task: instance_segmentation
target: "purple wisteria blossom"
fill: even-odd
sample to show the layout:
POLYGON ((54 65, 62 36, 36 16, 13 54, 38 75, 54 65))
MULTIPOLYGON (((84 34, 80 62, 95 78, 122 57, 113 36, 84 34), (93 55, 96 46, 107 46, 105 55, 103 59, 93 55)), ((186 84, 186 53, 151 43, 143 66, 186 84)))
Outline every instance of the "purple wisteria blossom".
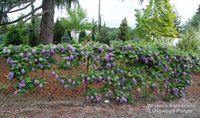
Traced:
POLYGON ((107 63, 106 66, 106 68, 110 69, 111 68, 111 64, 109 63, 107 63))
POLYGON ((66 52, 65 51, 64 47, 60 47, 60 52, 62 53, 66 52))
POLYGON ((128 44, 127 49, 130 50, 132 49, 132 45, 130 44, 128 44))
POLYGON ((112 52, 113 50, 112 46, 111 48, 110 46, 108 49, 109 52, 112 52))
POLYGON ((164 72, 167 72, 169 68, 168 67, 165 63, 164 68, 164 72))
POLYGON ((7 64, 12 64, 13 62, 13 61, 10 57, 8 58, 7 59, 7 64))
POLYGON ((103 52, 104 49, 101 47, 99 47, 98 50, 100 53, 103 52))
POLYGON ((8 78, 10 81, 14 79, 14 73, 13 72, 9 72, 8 77, 8 78))
POLYGON ((23 74, 25 74, 25 69, 21 69, 21 74, 25 75, 23 74))
POLYGON ((131 82, 133 85, 137 85, 137 81, 134 77, 131 81, 131 82))
POLYGON ((172 88, 170 92, 172 95, 178 96, 178 88, 172 88))

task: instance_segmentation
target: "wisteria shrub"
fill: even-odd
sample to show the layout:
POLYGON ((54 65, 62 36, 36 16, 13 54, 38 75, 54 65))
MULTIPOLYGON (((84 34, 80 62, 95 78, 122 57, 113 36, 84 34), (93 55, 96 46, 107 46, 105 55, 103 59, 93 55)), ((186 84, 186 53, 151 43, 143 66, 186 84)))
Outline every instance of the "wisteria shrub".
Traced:
POLYGON ((77 44, 41 45, 37 47, 21 46, 12 46, 4 47, 1 52, 1 55, 7 59, 7 64, 9 65, 10 71, 7 77, 11 82, 14 78, 18 81, 15 94, 23 93, 37 87, 42 87, 46 83, 44 78, 38 77, 34 78, 30 78, 29 73, 32 72, 36 72, 40 70, 44 71, 51 68, 52 65, 56 65, 59 69, 52 72, 52 74, 59 83, 66 89, 72 89, 81 84, 86 84, 85 93, 85 97, 87 101, 99 102, 105 98, 114 98, 118 102, 123 103, 132 102, 139 92, 141 96, 149 95, 153 96, 156 93, 164 95, 165 97, 176 98, 184 96, 186 88, 190 85, 191 77, 192 72, 196 70, 199 66, 199 58, 195 54, 182 51, 174 47, 166 46, 159 44, 145 43, 139 42, 135 43, 130 41, 124 42, 116 41, 111 43, 111 45, 102 44, 97 42, 89 42, 85 45, 77 44), (69 78, 67 75, 62 75, 58 70, 71 69, 79 65, 86 66, 86 72, 79 72, 78 76, 69 78), (102 84, 102 87, 94 88, 96 87, 90 86, 94 83, 98 83, 102 84))

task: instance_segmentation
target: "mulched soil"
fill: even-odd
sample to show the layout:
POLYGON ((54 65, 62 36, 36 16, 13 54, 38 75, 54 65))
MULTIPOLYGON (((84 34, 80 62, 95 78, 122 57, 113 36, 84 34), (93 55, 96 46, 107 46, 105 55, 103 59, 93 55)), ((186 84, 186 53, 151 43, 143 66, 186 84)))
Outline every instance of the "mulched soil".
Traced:
MULTIPOLYGON (((100 103, 92 103, 86 102, 82 94, 85 88, 85 85, 81 85, 75 88, 70 90, 66 89, 57 82, 51 74, 51 72, 57 67, 53 67, 52 70, 47 70, 42 75, 42 71, 35 73, 31 73, 31 78, 36 76, 41 75, 46 78, 48 83, 42 88, 37 88, 33 90, 24 96, 20 97, 14 97, 8 94, 10 93, 14 93, 14 89, 15 81, 10 82, 6 78, 8 71, 8 67, 5 62, 7 61, 0 57, 0 83, 8 84, 9 86, 7 90, 0 91, 0 118, 61 118, 123 118, 127 117, 134 118, 175 118, 173 117, 180 118, 199 118, 200 114, 200 88, 197 84, 198 81, 200 81, 200 74, 193 74, 192 85, 187 90, 186 97, 181 99, 176 100, 169 102, 164 102, 161 98, 157 96, 157 97, 153 99, 137 98, 137 102, 133 105, 129 104, 119 104, 115 102, 104 103, 104 100, 100 103), (195 107, 191 113, 152 113, 148 111, 148 104, 155 104, 153 105, 162 104, 177 104, 184 105, 191 104, 195 107)), ((60 73, 67 75, 70 77, 75 75, 81 71, 85 72, 86 70, 85 65, 81 65, 71 70, 63 71, 60 73)), ((102 86, 101 82, 100 84, 95 83, 93 86, 101 87, 102 86)))

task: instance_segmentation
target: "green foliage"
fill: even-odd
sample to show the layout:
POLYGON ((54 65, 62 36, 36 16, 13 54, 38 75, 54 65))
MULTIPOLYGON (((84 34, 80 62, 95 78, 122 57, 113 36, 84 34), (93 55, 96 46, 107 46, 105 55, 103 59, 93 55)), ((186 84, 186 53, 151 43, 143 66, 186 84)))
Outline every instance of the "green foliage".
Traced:
POLYGON ((195 52, 199 52, 200 38, 200 31, 195 29, 195 28, 191 26, 187 29, 186 33, 182 34, 181 39, 178 43, 177 46, 181 49, 187 51, 191 50, 195 52))
POLYGON ((67 43, 65 42, 69 43, 72 43, 71 30, 67 30, 69 29, 65 30, 63 37, 62 35, 61 43, 67 43))
POLYGON ((153 96, 155 92, 159 93, 167 98, 178 98, 184 96, 186 88, 190 85, 191 73, 200 65, 200 61, 198 57, 192 53, 188 52, 185 52, 173 47, 154 43, 126 41, 119 40, 121 41, 112 41, 111 45, 102 44, 97 42, 89 42, 85 45, 79 44, 71 44, 45 45, 41 45, 32 48, 28 46, 11 46, 3 48, 0 54, 7 58, 7 62, 9 66, 10 70, 7 78, 12 81, 14 78, 17 82, 17 87, 16 85, 17 92, 24 93, 29 90, 34 88, 43 86, 44 81, 40 81, 36 77, 35 80, 29 77, 29 72, 38 72, 38 70, 42 70, 44 76, 44 71, 51 68, 52 63, 53 64, 58 66, 61 65, 59 69, 70 69, 81 64, 87 67, 86 71, 78 73, 78 77, 75 78, 63 77, 63 74, 57 74, 57 72, 52 72, 56 79, 65 89, 72 89, 80 84, 84 84, 87 86, 85 90, 86 98, 95 102, 99 102, 102 97, 116 98, 116 101, 121 103, 132 102, 135 96, 131 91, 137 90, 141 96, 153 96), (91 87, 92 83, 103 83, 101 88, 96 89, 91 87), (165 95, 162 94, 164 90, 165 95))
POLYGON ((123 42, 130 39, 129 33, 129 29, 128 24, 126 18, 124 18, 121 23, 119 28, 118 39, 122 40, 123 42))
POLYGON ((185 25, 186 31, 188 27, 189 28, 191 26, 193 26, 195 28, 199 28, 200 20, 200 10, 199 12, 200 7, 200 5, 197 11, 193 16, 185 25))
POLYGON ((37 17, 35 18, 33 18, 31 19, 31 23, 28 23, 28 28, 27 28, 29 40, 29 45, 32 46, 37 46, 38 44, 39 35, 40 31, 40 23, 41 19, 37 17))
POLYGON ((57 20, 55 24, 54 25, 54 36, 53 40, 54 38, 53 43, 57 44, 60 43, 61 43, 62 37, 64 36, 65 30, 66 27, 64 26, 62 20, 57 20))
POLYGON ((23 22, 18 22, 17 25, 13 25, 11 29, 6 33, 4 39, 5 37, 5 45, 10 45, 8 44, 16 45, 25 44, 29 44, 29 40, 27 30, 27 25, 23 22))
POLYGON ((173 13, 172 8, 169 2, 169 0, 150 0, 149 3, 149 5, 147 5, 146 9, 142 10, 143 11, 136 10, 136 18, 137 24, 136 31, 139 37, 142 39, 152 40, 159 39, 163 37, 176 37, 177 33, 174 23, 175 19, 176 19, 176 15, 173 13))
POLYGON ((95 41, 98 41, 105 44, 109 44, 110 42, 108 29, 104 26, 102 26, 99 32, 98 31, 95 39, 95 41))
POLYGON ((177 33, 181 33, 182 31, 181 21, 181 17, 178 13, 178 11, 174 10, 174 14, 176 15, 176 19, 174 21, 174 25, 177 31, 177 33))
POLYGON ((79 35, 79 42, 83 42, 86 36, 86 31, 84 30, 82 30, 79 35))
POLYGON ((82 30, 91 29, 92 25, 89 23, 88 22, 87 18, 87 14, 85 10, 79 6, 79 7, 74 8, 76 9, 72 9, 68 10, 68 14, 67 18, 61 18, 62 21, 64 26, 68 29, 71 30, 75 29, 76 30, 82 30))
POLYGON ((118 29, 111 29, 113 30, 109 31, 109 35, 108 36, 110 40, 110 41, 117 40, 118 40, 118 31, 119 33, 118 29))

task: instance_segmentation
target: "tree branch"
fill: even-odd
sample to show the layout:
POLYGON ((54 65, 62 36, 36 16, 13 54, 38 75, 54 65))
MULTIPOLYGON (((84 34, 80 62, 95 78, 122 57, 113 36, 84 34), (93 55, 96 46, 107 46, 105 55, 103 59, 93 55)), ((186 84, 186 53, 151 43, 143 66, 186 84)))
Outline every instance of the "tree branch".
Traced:
POLYGON ((43 13, 39 13, 25 19, 24 22, 26 22, 32 18, 36 17, 41 16, 47 12, 41 12, 43 13))
POLYGON ((23 10, 27 8, 33 4, 35 0, 32 0, 34 1, 30 1, 32 2, 22 8, 17 9, 15 10, 9 11, 6 13, 11 13, 21 11, 19 10, 23 10))
POLYGON ((15 23, 28 17, 34 13, 42 8, 42 6, 40 6, 38 7, 32 11, 25 15, 20 17, 17 19, 13 21, 4 23, 1 23, 0 26, 2 25, 6 25, 15 23))
MULTIPOLYGON (((14 8, 23 4, 26 4, 30 2, 34 1, 36 0, 24 0, 26 1, 22 1, 18 3, 9 4, 7 7, 8 7, 6 11, 2 12, 4 13, 7 13, 8 12, 14 8)), ((5 5, 6 5, 6 4, 5 3, 5 5)))

